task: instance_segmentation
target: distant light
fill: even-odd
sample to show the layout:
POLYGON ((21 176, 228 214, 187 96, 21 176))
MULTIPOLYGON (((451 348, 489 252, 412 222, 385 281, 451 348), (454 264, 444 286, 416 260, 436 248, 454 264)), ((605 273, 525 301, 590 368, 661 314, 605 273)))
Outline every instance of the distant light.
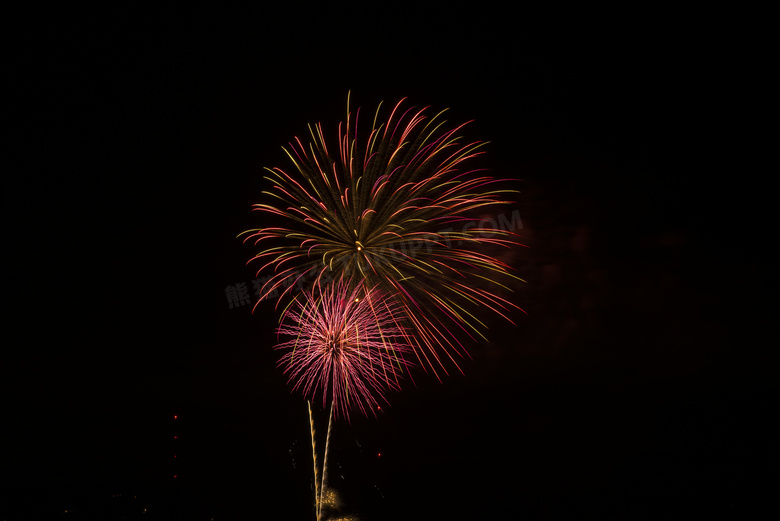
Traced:
POLYGON ((378 457, 381 457, 381 453, 382 452, 378 453, 378 457))
POLYGON ((178 419, 178 415, 174 415, 173 418, 174 420, 178 419))
POLYGON ((176 439, 179 437, 176 435, 174 435, 173 438, 176 439))

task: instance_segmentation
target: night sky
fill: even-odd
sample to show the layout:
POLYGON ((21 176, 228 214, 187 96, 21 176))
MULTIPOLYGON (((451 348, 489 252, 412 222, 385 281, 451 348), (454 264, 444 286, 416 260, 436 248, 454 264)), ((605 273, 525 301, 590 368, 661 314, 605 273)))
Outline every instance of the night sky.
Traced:
MULTIPOLYGON (((769 396, 778 388, 769 355, 774 314, 767 298, 766 193, 745 171, 728 167, 739 141, 724 92, 716 86, 733 57, 723 39, 698 31, 689 19, 625 12, 608 24, 600 13, 540 14, 525 10, 463 9, 408 11, 393 5, 355 11, 329 7, 307 10, 292 5, 239 10, 203 6, 145 11, 136 7, 31 12, 18 20, 7 81, 13 84, 12 166, 3 175, 6 290, 0 478, 0 519, 314 519, 307 403, 286 384, 272 351, 276 313, 271 302, 230 308, 224 289, 257 278, 245 262, 254 252, 235 236, 262 223, 249 207, 261 199, 263 166, 285 166, 281 147, 316 121, 334 135, 351 90, 353 105, 372 109, 382 100, 449 110, 451 123, 473 120, 465 135, 490 142, 484 164, 498 176, 516 178, 524 244, 513 256, 525 282, 510 297, 528 313, 513 316, 516 326, 489 317, 489 340, 469 343, 470 355, 441 382, 419 368, 376 417, 335 424, 330 459, 331 484, 341 495, 345 512, 365 520, 404 519, 747 519, 777 491, 761 474, 779 464, 769 396)), ((323 427, 328 416, 317 406, 314 419, 323 427)))

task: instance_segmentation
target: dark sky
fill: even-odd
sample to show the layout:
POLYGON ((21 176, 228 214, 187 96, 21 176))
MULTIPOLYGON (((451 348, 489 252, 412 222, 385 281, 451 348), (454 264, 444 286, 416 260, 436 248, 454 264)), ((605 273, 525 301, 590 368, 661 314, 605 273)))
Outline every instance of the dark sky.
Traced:
POLYGON ((391 7, 360 12, 322 7, 304 12, 292 6, 235 10, 202 6, 148 12, 135 7, 31 12, 20 21, 12 52, 13 111, 21 116, 12 143, 18 163, 3 175, 8 279, 3 404, 2 519, 52 519, 69 506, 76 519, 138 516, 143 500, 154 519, 311 518, 309 436, 305 400, 291 393, 275 364, 273 306, 229 308, 224 288, 256 277, 244 263, 252 253, 235 235, 259 224, 249 207, 260 199, 262 167, 284 164, 280 147, 315 121, 335 131, 351 89, 354 104, 372 109, 380 100, 451 109, 451 121, 475 120, 468 132, 489 142, 487 167, 518 180, 524 241, 515 266, 527 281, 512 297, 529 314, 515 316, 517 326, 491 322, 490 342, 474 343, 462 368, 440 382, 420 371, 379 417, 335 425, 331 476, 349 511, 369 519, 684 519, 717 512, 738 520, 770 494, 759 472, 777 462, 768 397, 776 388, 766 347, 772 317, 763 297, 769 250, 757 225, 764 211, 738 194, 748 179, 723 169, 738 140, 717 147, 708 137, 736 134, 711 80, 721 75, 726 46, 693 28, 690 21, 625 12, 620 23, 597 22, 602 16, 459 10, 410 12, 391 7))

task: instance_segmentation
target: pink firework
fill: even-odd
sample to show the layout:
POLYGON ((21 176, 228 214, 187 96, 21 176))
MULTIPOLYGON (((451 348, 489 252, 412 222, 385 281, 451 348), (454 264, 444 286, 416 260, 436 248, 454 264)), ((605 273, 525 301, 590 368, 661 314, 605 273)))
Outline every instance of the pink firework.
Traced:
POLYGON ((407 333, 401 322, 403 315, 400 308, 376 289, 366 289, 359 285, 351 290, 352 285, 341 280, 328 285, 316 285, 314 291, 301 293, 283 315, 277 335, 289 338, 274 348, 285 352, 279 362, 294 390, 301 390, 308 399, 321 393, 324 407, 328 401, 332 402, 334 415, 349 418, 349 412, 354 406, 365 415, 374 414, 379 405, 378 398, 386 402, 385 391, 399 389, 399 382, 405 363, 403 355, 408 352, 407 333))

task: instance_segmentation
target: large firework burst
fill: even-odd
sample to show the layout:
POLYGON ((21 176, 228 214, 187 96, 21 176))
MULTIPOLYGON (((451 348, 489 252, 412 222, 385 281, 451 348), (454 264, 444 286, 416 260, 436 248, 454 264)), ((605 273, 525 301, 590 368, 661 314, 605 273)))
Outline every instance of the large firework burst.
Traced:
POLYGON ((251 260, 259 263, 258 276, 266 270, 274 270, 261 292, 261 299, 278 291, 280 301, 293 294, 293 288, 314 283, 324 278, 347 277, 365 287, 378 287, 398 303, 415 332, 407 338, 422 366, 447 370, 442 359, 446 356, 456 364, 453 353, 463 354, 462 335, 482 334, 485 325, 477 318, 476 308, 486 308, 510 320, 507 311, 516 306, 498 294, 505 287, 501 280, 511 276, 509 266, 483 251, 485 245, 515 246, 514 234, 484 220, 477 226, 468 225, 477 213, 495 212, 498 206, 510 203, 499 179, 465 165, 481 153, 482 142, 462 143, 458 134, 464 125, 448 128, 441 112, 429 118, 425 109, 402 108, 403 99, 393 107, 386 121, 380 121, 381 103, 374 116, 370 131, 361 134, 358 125, 362 121, 359 108, 354 115, 347 109, 347 120, 339 125, 338 142, 328 147, 321 124, 309 126, 311 141, 307 144, 296 137, 284 151, 292 162, 293 170, 267 169, 272 188, 265 192, 271 201, 254 205, 255 210, 274 216, 279 225, 246 231, 246 240, 264 248, 251 260))
POLYGON ((304 291, 284 313, 278 334, 288 338, 274 348, 284 351, 279 363, 295 390, 301 390, 309 399, 321 393, 323 406, 331 401, 334 415, 348 418, 350 409, 356 408, 364 414, 375 413, 379 399, 385 400, 386 390, 398 390, 404 360, 402 356, 410 350, 403 340, 407 337, 403 327, 403 310, 394 300, 385 298, 378 289, 365 288, 361 285, 352 285, 340 280, 331 284, 323 285, 317 284, 312 292, 304 291))

